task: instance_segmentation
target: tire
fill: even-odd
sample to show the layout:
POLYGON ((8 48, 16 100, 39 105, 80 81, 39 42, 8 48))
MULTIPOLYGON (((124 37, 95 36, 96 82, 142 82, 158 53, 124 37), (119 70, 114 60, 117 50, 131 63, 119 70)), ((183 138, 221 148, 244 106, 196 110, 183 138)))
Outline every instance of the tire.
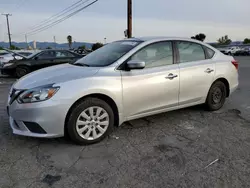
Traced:
POLYGON ((225 85, 224 83, 220 81, 216 81, 211 87, 208 93, 206 101, 206 106, 209 111, 215 111, 220 109, 224 105, 226 98, 227 94, 227 90, 225 85))
POLYGON ((20 78, 31 72, 29 67, 27 66, 18 66, 16 69, 16 77, 20 78))
POLYGON ((70 139, 75 143, 81 145, 93 144, 99 142, 105 138, 107 136, 108 136, 113 129, 114 125, 114 113, 111 107, 104 101, 100 99, 96 98, 86 98, 75 106, 71 111, 67 122, 66 123, 66 130, 70 139), (93 109, 93 116, 92 117, 90 113, 92 107, 93 109), (101 118, 101 116, 106 117, 101 119, 96 119, 101 118), (99 108, 99 116, 97 117, 98 111, 99 108), (79 126, 76 122, 80 122, 79 126), (104 109, 101 112, 100 109, 104 109), (95 133, 96 136, 94 136, 94 131, 95 133), (102 124, 107 124, 105 125, 100 125, 102 124), (101 129, 103 133, 100 131, 101 129), (89 119, 85 118, 88 117, 89 119), (85 114, 83 115, 80 114, 85 114), (83 125, 80 124, 85 124, 83 125), (102 129, 99 128, 101 127, 102 129), (87 133, 90 132, 89 134, 87 133))

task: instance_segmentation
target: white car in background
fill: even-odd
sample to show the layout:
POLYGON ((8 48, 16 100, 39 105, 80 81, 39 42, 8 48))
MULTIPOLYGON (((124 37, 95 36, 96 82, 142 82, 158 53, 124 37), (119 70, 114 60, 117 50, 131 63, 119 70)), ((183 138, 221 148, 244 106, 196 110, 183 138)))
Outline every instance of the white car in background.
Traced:
POLYGON ((237 46, 233 46, 235 47, 231 47, 227 49, 226 49, 224 53, 228 55, 234 55, 237 51, 241 50, 241 48, 237 46))
POLYGON ((20 56, 16 54, 8 52, 4 53, 2 53, 2 56, 0 53, 0 67, 4 65, 3 64, 7 63, 11 60, 15 59, 18 60, 23 59, 22 55, 23 56, 27 56, 26 57, 32 54, 32 52, 19 52, 20 56))

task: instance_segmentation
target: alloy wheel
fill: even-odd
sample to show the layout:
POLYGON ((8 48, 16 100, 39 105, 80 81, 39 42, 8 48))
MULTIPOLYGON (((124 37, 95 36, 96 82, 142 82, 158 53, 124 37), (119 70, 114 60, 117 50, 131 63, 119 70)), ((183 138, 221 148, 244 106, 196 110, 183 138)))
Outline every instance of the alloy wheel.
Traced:
POLYGON ((78 135, 87 140, 93 140, 97 139, 103 135, 106 131, 108 129, 109 123, 109 115, 106 110, 101 107, 97 106, 93 106, 86 109, 78 116, 76 123, 76 128, 78 135))

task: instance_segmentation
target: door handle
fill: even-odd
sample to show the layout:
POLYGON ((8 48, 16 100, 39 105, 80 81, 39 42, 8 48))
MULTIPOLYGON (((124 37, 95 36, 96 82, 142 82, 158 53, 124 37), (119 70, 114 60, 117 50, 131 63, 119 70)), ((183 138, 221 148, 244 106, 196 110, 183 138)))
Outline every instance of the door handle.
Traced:
POLYGON ((204 71, 207 73, 210 73, 214 71, 213 69, 208 68, 204 71))
POLYGON ((164 78, 169 79, 171 80, 179 76, 177 75, 175 75, 171 73, 169 75, 164 78))

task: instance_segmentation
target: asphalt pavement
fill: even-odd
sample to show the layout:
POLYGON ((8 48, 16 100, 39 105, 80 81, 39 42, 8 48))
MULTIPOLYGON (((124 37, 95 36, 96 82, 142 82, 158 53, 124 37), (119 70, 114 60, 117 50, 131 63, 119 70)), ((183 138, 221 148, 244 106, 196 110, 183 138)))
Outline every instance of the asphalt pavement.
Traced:
POLYGON ((143 188, 160 187, 164 188, 183 187, 192 188, 190 187, 205 188, 250 187, 250 103, 250 57, 238 57, 240 64, 240 86, 230 98, 222 109, 216 112, 207 112, 200 106, 193 107, 161 114, 125 123, 114 131, 111 136, 98 144, 87 146, 76 146, 66 139, 62 138, 54 139, 43 139, 31 138, 13 135, 9 126, 5 106, 9 88, 14 80, 9 78, 0 78, 0 188, 43 188, 47 187, 60 188, 82 188, 87 187, 118 188, 143 188))

